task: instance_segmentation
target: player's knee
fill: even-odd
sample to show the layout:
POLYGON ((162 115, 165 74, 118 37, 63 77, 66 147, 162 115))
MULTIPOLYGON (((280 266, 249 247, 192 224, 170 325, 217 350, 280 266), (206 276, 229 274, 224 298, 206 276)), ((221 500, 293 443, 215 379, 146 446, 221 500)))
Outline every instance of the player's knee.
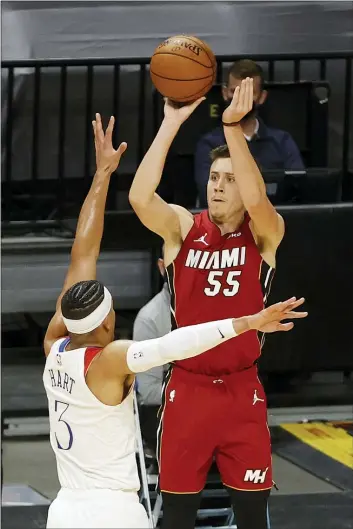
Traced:
POLYGON ((180 508, 180 505, 185 506, 185 508, 190 508, 190 509, 194 508, 198 509, 200 502, 201 497, 201 493, 183 494, 162 492, 163 506, 166 507, 174 507, 180 508))
POLYGON ((161 529, 193 529, 195 525, 195 521, 201 497, 201 493, 191 494, 177 494, 162 492, 163 506, 163 515, 161 529))
POLYGON ((247 491, 233 489, 227 488, 229 493, 234 511, 235 519, 238 529, 247 529, 250 527, 253 529, 268 529, 268 500, 271 490, 247 491))
POLYGON ((259 490, 240 490, 231 488, 227 488, 229 494, 233 503, 247 503, 263 505, 267 509, 267 505, 268 499, 270 495, 271 489, 259 490))

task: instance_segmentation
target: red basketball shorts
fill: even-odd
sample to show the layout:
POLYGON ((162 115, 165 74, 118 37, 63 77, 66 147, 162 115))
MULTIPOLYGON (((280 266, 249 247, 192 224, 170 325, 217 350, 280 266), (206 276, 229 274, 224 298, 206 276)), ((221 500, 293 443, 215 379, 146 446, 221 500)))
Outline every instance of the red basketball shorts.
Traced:
POLYGON ((266 398, 255 367, 218 378, 189 372, 179 367, 173 367, 166 378, 158 432, 158 450, 160 473, 160 489, 165 492, 180 493, 197 493, 204 488, 208 472, 213 461, 217 464, 224 485, 241 490, 260 490, 272 488, 272 474, 271 443, 267 420, 266 398))

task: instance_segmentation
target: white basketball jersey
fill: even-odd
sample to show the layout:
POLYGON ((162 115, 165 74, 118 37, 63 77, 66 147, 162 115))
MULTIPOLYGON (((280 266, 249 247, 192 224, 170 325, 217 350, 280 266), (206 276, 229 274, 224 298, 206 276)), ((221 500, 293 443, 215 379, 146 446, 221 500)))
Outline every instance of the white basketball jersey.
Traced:
POLYGON ((85 358, 86 348, 67 351, 65 349, 69 342, 69 338, 63 338, 54 343, 47 358, 43 376, 43 380, 48 399, 50 426, 50 441, 56 457, 59 481, 62 487, 74 489, 91 489, 138 490, 140 486, 135 455, 135 424, 133 406, 133 388, 121 404, 116 406, 105 405, 96 398, 87 386, 85 379, 85 358))

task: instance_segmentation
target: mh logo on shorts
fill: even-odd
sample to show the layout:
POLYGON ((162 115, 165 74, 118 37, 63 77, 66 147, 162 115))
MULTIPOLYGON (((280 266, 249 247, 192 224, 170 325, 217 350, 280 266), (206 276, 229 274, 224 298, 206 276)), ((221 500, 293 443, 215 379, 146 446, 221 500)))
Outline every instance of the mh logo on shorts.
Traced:
POLYGON ((265 470, 257 469, 256 470, 250 469, 246 470, 246 472, 244 478, 244 482, 252 482, 256 484, 259 483, 264 483, 266 478, 267 470, 268 472, 268 466, 265 470))

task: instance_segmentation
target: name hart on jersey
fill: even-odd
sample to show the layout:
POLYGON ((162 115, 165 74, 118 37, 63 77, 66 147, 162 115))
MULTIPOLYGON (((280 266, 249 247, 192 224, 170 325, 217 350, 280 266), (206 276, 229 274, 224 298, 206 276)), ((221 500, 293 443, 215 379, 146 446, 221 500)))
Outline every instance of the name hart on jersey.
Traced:
POLYGON ((188 267, 202 269, 225 269, 245 265, 246 257, 246 246, 229 249, 225 249, 218 251, 211 252, 207 251, 190 249, 186 257, 185 266, 188 267))
POLYGON ((74 383, 75 385, 75 380, 66 373, 67 372, 62 373, 58 370, 49 369, 49 374, 51 379, 51 383, 52 387, 58 387, 64 390, 70 394, 71 394, 74 383))

